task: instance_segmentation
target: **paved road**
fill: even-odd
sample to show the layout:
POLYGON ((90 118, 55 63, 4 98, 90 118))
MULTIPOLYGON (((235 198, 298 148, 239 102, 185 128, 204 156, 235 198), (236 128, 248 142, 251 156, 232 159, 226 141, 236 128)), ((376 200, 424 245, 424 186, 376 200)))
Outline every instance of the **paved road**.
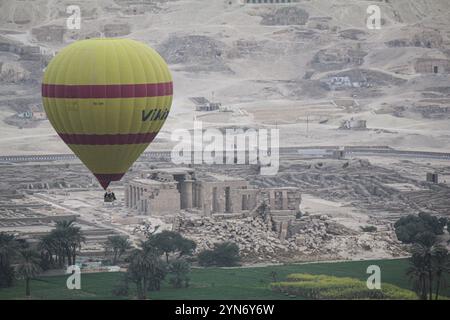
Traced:
MULTIPOLYGON (((346 154, 357 156, 372 156, 395 157, 421 158, 436 159, 450 160, 450 153, 421 151, 412 151, 398 150, 386 147, 360 147, 348 146, 344 148, 346 154)), ((36 155, 0 156, 0 163, 42 162, 55 161, 64 161, 77 160, 77 157, 73 154, 50 154, 46 155, 36 155)), ((334 149, 338 151, 339 147, 333 146, 320 146, 316 147, 292 147, 280 148, 279 152, 280 156, 298 156, 299 158, 313 155, 322 156, 331 155, 334 149)), ((158 160, 169 161, 171 158, 170 151, 154 151, 143 153, 138 161, 158 160)))

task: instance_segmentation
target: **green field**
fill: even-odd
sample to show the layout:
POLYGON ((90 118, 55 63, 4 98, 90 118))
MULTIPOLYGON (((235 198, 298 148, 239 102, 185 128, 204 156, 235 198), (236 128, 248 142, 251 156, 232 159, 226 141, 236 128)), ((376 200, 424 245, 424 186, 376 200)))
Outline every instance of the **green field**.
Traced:
MULTIPOLYGON (((193 269, 190 276, 191 284, 189 288, 173 289, 165 281, 160 292, 149 292, 148 299, 183 299, 187 300, 196 299, 291 299, 280 293, 272 292, 269 288, 269 284, 272 280, 270 273, 274 270, 277 274, 277 280, 283 280, 288 274, 299 273, 322 274, 357 278, 365 281, 368 276, 365 271, 369 265, 380 265, 383 282, 393 284, 406 289, 412 289, 405 272, 409 262, 403 258, 396 260, 384 260, 323 263, 244 268, 227 269, 217 268, 193 269)), ((97 273, 95 274, 82 274, 81 281, 82 290, 68 290, 65 285, 67 277, 63 276, 46 277, 32 281, 31 286, 32 299, 120 299, 120 297, 114 297, 111 292, 124 274, 118 273, 97 273)), ((0 289, 0 299, 23 299, 25 290, 23 281, 19 281, 15 287, 6 289, 0 289)), ((450 291, 447 287, 441 294, 449 296, 450 291)), ((134 288, 131 284, 132 291, 129 298, 134 298, 134 288)))

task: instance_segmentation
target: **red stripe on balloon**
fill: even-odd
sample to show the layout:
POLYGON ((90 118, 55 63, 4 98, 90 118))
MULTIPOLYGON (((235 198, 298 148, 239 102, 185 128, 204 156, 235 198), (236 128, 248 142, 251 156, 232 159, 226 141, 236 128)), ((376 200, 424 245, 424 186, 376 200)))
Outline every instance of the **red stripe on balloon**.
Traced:
POLYGON ((125 173, 111 174, 98 174, 94 173, 94 175, 105 190, 109 185, 111 181, 120 181, 122 177, 123 177, 125 173))
POLYGON ((91 98, 95 99, 108 98, 129 98, 152 97, 168 96, 173 94, 173 82, 167 82, 165 83, 133 84, 96 85, 72 85, 42 84, 42 96, 49 98, 72 98, 87 99, 91 98))
POLYGON ((89 134, 70 134, 58 133, 61 138, 66 144, 87 145, 119 145, 134 144, 151 143, 158 133, 149 133, 127 134, 107 134, 103 135, 89 134))

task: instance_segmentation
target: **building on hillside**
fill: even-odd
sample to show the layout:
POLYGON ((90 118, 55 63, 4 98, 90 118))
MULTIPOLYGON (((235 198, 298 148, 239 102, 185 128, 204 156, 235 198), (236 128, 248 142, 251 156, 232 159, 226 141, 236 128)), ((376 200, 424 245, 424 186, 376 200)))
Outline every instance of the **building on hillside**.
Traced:
POLYGON ((420 58, 415 61, 414 67, 416 73, 431 74, 449 74, 450 72, 450 60, 448 59, 421 58, 420 58))
POLYGON ((197 111, 217 111, 221 107, 221 103, 217 103, 211 102, 207 99, 204 97, 191 97, 190 99, 195 105, 196 112, 197 111))

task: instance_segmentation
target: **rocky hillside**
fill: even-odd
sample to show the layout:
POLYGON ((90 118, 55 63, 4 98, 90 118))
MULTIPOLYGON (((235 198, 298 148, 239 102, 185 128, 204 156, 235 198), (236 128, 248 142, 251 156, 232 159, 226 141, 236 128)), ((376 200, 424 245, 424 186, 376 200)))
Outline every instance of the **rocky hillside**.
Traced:
MULTIPOLYGON (((442 88, 450 87, 450 29, 448 0, 387 0, 381 1, 353 0, 300 0, 291 4, 244 4, 237 0, 157 0, 153 1, 105 0, 90 1, 48 0, 3 0, 0 4, 0 46, 1 84, 8 84, 0 92, 0 103, 14 108, 10 93, 19 92, 26 96, 39 96, 40 75, 53 54, 72 41, 94 37, 128 37, 143 41, 157 49, 170 65, 175 80, 175 100, 173 117, 164 128, 168 130, 180 126, 178 115, 185 115, 183 119, 192 119, 192 106, 188 97, 197 96, 214 97, 224 104, 241 108, 242 103, 264 102, 275 105, 281 101, 298 101, 302 103, 333 100, 337 97, 358 98, 360 109, 348 116, 367 117, 376 114, 390 115, 389 122, 374 119, 374 123, 383 122, 389 127, 398 119, 449 119, 450 94, 442 88), (67 7, 74 4, 81 7, 81 30, 70 30, 66 28, 67 7), (376 4, 381 8, 381 30, 367 29, 367 7, 376 4), (39 48, 41 58, 28 51, 39 48)), ((388 144, 393 139, 386 137, 388 144)), ((448 124, 442 129, 449 130, 448 124)))

